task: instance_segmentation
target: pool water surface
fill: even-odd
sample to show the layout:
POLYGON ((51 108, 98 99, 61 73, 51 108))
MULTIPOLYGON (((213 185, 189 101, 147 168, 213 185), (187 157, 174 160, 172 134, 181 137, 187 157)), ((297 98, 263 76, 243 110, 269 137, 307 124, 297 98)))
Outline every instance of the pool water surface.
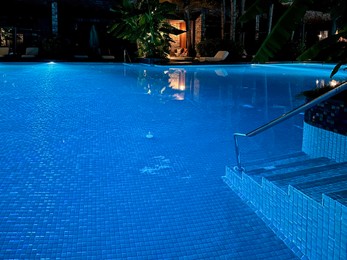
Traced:
MULTIPOLYGON (((297 255, 280 240, 272 231, 221 179, 227 165, 234 165, 233 132, 248 131, 302 104, 304 100, 296 96, 304 89, 311 89, 324 80, 328 81, 332 66, 309 64, 186 66, 156 66, 91 63, 0 63, 0 235, 0 259, 7 259, 243 259, 297 259, 297 255)), ((302 114, 251 140, 244 140, 240 143, 242 159, 247 161, 301 150, 302 114)))

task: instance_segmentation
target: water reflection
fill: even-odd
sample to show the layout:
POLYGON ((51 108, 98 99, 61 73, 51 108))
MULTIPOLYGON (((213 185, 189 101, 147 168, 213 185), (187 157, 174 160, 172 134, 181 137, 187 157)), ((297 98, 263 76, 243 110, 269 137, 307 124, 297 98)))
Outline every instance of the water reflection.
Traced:
POLYGON ((234 107, 249 108, 270 107, 274 107, 281 108, 281 110, 292 109, 296 106, 301 104, 304 100, 298 98, 298 94, 302 91, 307 89, 311 89, 328 81, 335 82, 335 80, 329 79, 330 70, 328 66, 325 70, 303 66, 265 65, 241 65, 237 66, 192 66, 172 68, 168 67, 158 68, 159 67, 147 68, 139 72, 138 83, 148 95, 156 95, 177 100, 183 100, 187 99, 199 102, 208 99, 223 102, 227 102, 234 107))
POLYGON ((219 68, 211 71, 215 74, 210 76, 209 73, 203 72, 202 73, 196 72, 188 71, 184 68, 168 68, 164 70, 152 69, 148 69, 140 70, 138 78, 138 83, 144 90, 144 92, 150 95, 156 95, 164 97, 169 97, 174 100, 185 100, 187 95, 198 102, 200 94, 201 80, 205 83, 215 81, 213 84, 216 85, 225 84, 219 80, 221 78, 225 78, 229 75, 227 70, 219 68), (208 77, 208 80, 205 78, 208 77))
POLYGON ((171 69, 168 71, 169 77, 169 83, 171 88, 177 90, 184 91, 186 88, 186 70, 184 69, 171 69))
MULTIPOLYGON (((330 76, 331 68, 327 66, 323 68, 314 66, 290 65, 273 65, 245 65, 223 66, 193 66, 171 67, 148 67, 140 73, 138 82, 144 89, 145 93, 158 97, 165 102, 171 100, 188 101, 198 107, 202 114, 215 119, 219 118, 231 132, 248 132, 293 109, 305 102, 305 98, 298 96, 302 91, 314 88, 327 82, 331 81, 330 76)), ((300 148, 300 134, 302 130, 302 117, 298 116, 289 120, 284 124, 258 137, 256 141, 257 145, 244 146, 250 157, 254 158, 255 154, 259 154, 259 149, 265 153, 276 152, 280 150, 288 151, 292 147, 300 148)))
POLYGON ((144 92, 150 95, 158 96, 168 98, 175 100, 185 100, 186 80, 186 69, 170 69, 172 68, 166 70, 146 69, 139 72, 138 80, 138 84, 144 89, 144 92))

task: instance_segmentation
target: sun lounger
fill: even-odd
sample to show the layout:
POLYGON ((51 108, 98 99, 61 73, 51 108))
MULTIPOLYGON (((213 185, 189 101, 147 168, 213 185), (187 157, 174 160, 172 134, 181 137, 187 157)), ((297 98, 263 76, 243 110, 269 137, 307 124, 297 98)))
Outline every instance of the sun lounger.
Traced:
POLYGON ((229 53, 228 51, 218 51, 214 57, 201 57, 197 59, 201 62, 219 62, 224 60, 228 57, 229 53))
POLYGON ((88 59, 90 57, 86 54, 77 54, 73 56, 75 59, 84 60, 88 59))
POLYGON ((193 57, 183 56, 169 56, 168 59, 169 57, 170 61, 192 61, 193 59, 193 57))
POLYGON ((9 54, 9 47, 0 47, 0 58, 5 57, 9 54))
POLYGON ((101 58, 105 60, 114 60, 115 58, 115 56, 110 54, 103 54, 105 55, 101 55, 101 58))
POLYGON ((38 56, 39 48, 37 47, 30 47, 26 48, 26 50, 25 54, 24 54, 20 57, 25 58, 34 58, 38 56))

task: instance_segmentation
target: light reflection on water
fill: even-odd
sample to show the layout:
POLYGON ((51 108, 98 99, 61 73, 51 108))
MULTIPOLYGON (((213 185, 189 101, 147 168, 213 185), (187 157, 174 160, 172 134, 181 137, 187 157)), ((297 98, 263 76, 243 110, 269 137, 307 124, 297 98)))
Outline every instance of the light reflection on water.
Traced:
MULTIPOLYGON (((335 79, 330 79, 329 75, 334 65, 300 64, 273 64, 271 65, 249 65, 199 66, 155 67, 147 67, 139 72, 138 83, 146 89, 149 94, 157 94, 166 95, 165 91, 174 91, 173 97, 179 96, 179 100, 183 100, 187 92, 197 99, 199 99, 200 88, 210 88, 210 92, 221 86, 240 89, 266 89, 265 94, 269 92, 275 92, 284 88, 289 88, 294 91, 301 92, 302 90, 314 88, 330 82, 334 82, 335 79)), ((343 80, 345 75, 342 73, 335 75, 337 80, 343 80)), ((256 101, 253 98, 252 102, 256 101)))
MULTIPOLYGON (((222 118, 227 121, 231 132, 236 131, 247 132, 297 107, 305 102, 304 97, 300 96, 302 91, 326 84, 345 79, 346 74, 342 72, 338 73, 332 80, 329 76, 334 66, 325 64, 294 64, 243 65, 201 66, 179 66, 165 67, 159 66, 147 67, 138 79, 139 82, 147 82, 143 85, 149 89, 148 94, 156 95, 160 98, 191 102, 200 108, 222 118)), ((270 130, 266 133, 248 140, 243 140, 247 156, 251 159, 269 154, 276 154, 283 151, 292 152, 301 149, 303 113, 285 123, 270 130)))
MULTIPOLYGON (((289 111, 303 103, 305 99, 297 96, 304 90, 311 89, 319 85, 330 81, 329 76, 334 65, 320 64, 277 64, 255 65, 177 66, 157 66, 89 63, 81 64, 59 63, 40 64, 33 63, 25 64, 0 65, 2 71, 0 84, 2 97, 11 96, 17 100, 32 98, 36 102, 35 113, 30 113, 31 119, 29 124, 41 126, 56 120, 59 114, 64 114, 64 102, 71 102, 75 99, 86 99, 85 112, 91 114, 102 113, 103 102, 117 102, 123 99, 128 103, 132 104, 136 113, 145 113, 145 118, 156 112, 156 108, 150 105, 144 96, 153 98, 162 104, 160 108, 165 115, 165 106, 177 101, 186 103, 195 109, 216 127, 210 129, 220 135, 219 131, 221 127, 227 129, 227 135, 224 139, 228 146, 232 147, 231 137, 233 132, 247 132, 289 111), (138 94, 144 95, 139 99, 138 94)), ((249 158, 261 157, 263 153, 270 154, 278 151, 295 150, 300 149, 302 122, 302 114, 249 141, 245 140, 244 150, 249 158)), ((179 116, 183 111, 187 112, 188 107, 176 109, 174 116, 179 116)), ((340 80, 346 77, 345 73, 339 72, 334 79, 340 80)))

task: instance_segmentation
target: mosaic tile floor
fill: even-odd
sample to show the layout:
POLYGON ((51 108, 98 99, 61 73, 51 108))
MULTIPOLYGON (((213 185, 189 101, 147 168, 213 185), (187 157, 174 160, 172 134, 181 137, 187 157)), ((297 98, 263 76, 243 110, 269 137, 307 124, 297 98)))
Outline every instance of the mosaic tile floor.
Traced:
POLYGON ((221 179, 226 164, 232 154, 231 127, 223 111, 225 104, 212 99, 208 106, 198 106, 191 102, 181 102, 165 96, 157 97, 143 94, 143 89, 124 87, 128 81, 123 80, 123 87, 114 81, 113 75, 87 68, 79 80, 69 78, 69 73, 76 75, 75 68, 64 67, 62 71, 52 72, 44 69, 36 73, 43 74, 43 81, 27 75, 36 74, 28 68, 21 68, 25 77, 19 78, 9 72, 1 84, 0 133, 0 259, 217 259, 297 259, 293 253, 221 179), (145 138, 149 131, 153 134, 153 138, 145 138), (96 79, 95 74, 103 76, 96 79))

